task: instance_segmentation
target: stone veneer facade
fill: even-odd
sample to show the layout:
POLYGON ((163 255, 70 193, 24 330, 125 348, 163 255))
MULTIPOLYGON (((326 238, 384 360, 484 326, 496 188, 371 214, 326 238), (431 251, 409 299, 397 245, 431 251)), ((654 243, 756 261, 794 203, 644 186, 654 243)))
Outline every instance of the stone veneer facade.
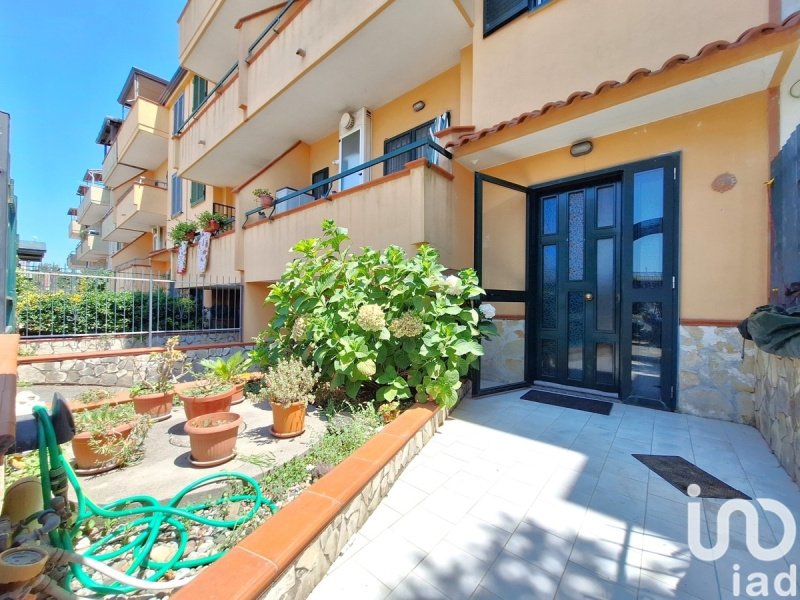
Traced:
POLYGON ((679 339, 679 371, 677 395, 677 411, 698 416, 714 418, 754 425, 753 395, 756 382, 754 370, 755 346, 750 342, 746 342, 744 359, 742 353, 743 339, 735 327, 697 326, 681 325, 679 339))
MULTIPOLYGON (((21 356, 40 356, 56 354, 118 350, 133 348, 146 348, 148 344, 148 338, 146 334, 129 335, 110 334, 106 335, 37 339, 21 339, 19 352, 21 356)), ((174 332, 170 334, 153 334, 153 346, 162 346, 168 337, 175 335, 180 336, 180 345, 187 346, 205 344, 232 343, 241 341, 239 331, 227 332, 174 332)))
POLYGON ((755 424, 784 468, 795 482, 800 483, 800 359, 780 357, 757 350, 755 357, 755 424))
MULTIPOLYGON (((57 360, 41 361, 19 364, 17 370, 18 381, 30 384, 54 384, 99 385, 114 387, 129 387, 142 378, 151 379, 155 377, 155 365, 148 363, 149 353, 133 354, 128 352, 124 354, 85 358, 73 357, 57 360)), ((185 349, 189 367, 196 372, 201 371, 200 361, 207 358, 226 357, 236 352, 249 350, 252 346, 237 346, 190 349, 185 349)))

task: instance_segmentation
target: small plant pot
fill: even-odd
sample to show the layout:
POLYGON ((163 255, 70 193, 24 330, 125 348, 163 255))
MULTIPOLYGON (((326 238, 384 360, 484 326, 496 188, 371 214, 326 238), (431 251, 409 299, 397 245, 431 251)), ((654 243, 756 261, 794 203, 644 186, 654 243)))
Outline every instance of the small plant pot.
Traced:
POLYGON ((213 413, 229 411, 234 390, 233 386, 231 389, 223 393, 202 397, 189 396, 179 392, 177 396, 182 400, 187 421, 197 417, 213 413))
POLYGON ((204 231, 209 233, 213 233, 217 232, 220 228, 220 226, 219 222, 215 220, 211 220, 205 228, 204 231))
POLYGON ((134 409, 137 414, 147 415, 155 422, 163 421, 171 417, 172 404, 174 393, 173 391, 139 395, 133 398, 134 409))
POLYGON ((274 204, 274 197, 271 195, 260 195, 259 198, 262 208, 272 208, 274 204))
POLYGON ((231 402, 232 405, 240 404, 244 399, 244 382, 239 384, 235 384, 234 391, 231 402))
POLYGON ((185 237, 185 241, 186 241, 191 245, 194 241, 196 237, 196 233, 194 232, 190 232, 192 233, 187 233, 185 237))
POLYGON ((235 455, 235 449, 239 428, 243 418, 237 414, 225 411, 212 413, 189 419, 184 426, 184 430, 188 434, 190 439, 191 455, 190 460, 193 465, 199 467, 209 467, 219 465, 232 459, 235 455))
POLYGON ((92 440, 97 440, 97 444, 112 443, 120 439, 128 439, 134 427, 134 423, 123 423, 113 429, 113 434, 105 435, 93 435, 87 432, 78 433, 73 437, 72 446, 76 467, 75 472, 79 475, 91 475, 104 472, 120 466, 120 461, 92 449, 92 440))
POLYGON ((274 437, 281 439, 296 437, 302 434, 305 430, 304 426, 306 411, 306 405, 302 402, 295 403, 285 406, 278 403, 271 402, 273 417, 273 424, 271 428, 271 432, 274 437))

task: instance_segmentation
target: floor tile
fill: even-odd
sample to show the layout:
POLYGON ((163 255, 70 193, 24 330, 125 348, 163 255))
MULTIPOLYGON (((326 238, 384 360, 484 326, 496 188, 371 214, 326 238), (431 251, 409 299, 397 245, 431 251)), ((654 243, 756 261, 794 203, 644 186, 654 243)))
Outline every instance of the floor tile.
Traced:
POLYGON ((505 546, 505 550, 525 560, 547 572, 559 578, 564 570, 572 550, 573 543, 528 523, 522 523, 513 534, 505 546))
POLYGON ((468 598, 473 594, 490 565, 447 541, 443 541, 431 551, 419 565, 414 569, 413 574, 433 585, 452 599, 468 598))
POLYGON ((425 556, 425 552, 393 531, 386 531, 379 536, 353 556, 351 561, 363 567, 391 590, 395 588, 417 565, 425 556))
POLYGON ((391 590, 363 567, 354 563, 349 563, 334 572, 329 572, 315 588, 309 596, 309 600, 338 600, 345 597, 356 598, 360 600, 382 600, 388 596, 391 590))
POLYGON ((396 587, 388 597, 388 600, 449 600, 447 596, 431 584, 412 572, 396 587))
POLYGON ((445 540, 483 561, 492 564, 511 536, 511 532, 498 528, 475 516, 468 514, 452 528, 445 538, 445 540))
POLYGON ((558 578, 512 554, 503 552, 498 558, 481 581, 480 585, 504 600, 545 600, 554 598, 559 582, 558 578))
POLYGON ((619 585, 598 577, 595 573, 575 563, 569 562, 562 576, 555 600, 635 600, 637 595, 637 588, 619 585))

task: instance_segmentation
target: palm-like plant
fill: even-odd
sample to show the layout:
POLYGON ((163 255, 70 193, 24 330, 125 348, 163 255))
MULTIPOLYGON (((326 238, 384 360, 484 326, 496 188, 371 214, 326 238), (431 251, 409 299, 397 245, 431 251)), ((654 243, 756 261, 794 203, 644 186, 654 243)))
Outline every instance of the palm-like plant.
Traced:
POLYGON ((218 358, 202 360, 200 364, 204 367, 206 377, 222 382, 239 383, 239 379, 252 366, 252 360, 241 351, 237 351, 226 359, 222 357, 218 358))

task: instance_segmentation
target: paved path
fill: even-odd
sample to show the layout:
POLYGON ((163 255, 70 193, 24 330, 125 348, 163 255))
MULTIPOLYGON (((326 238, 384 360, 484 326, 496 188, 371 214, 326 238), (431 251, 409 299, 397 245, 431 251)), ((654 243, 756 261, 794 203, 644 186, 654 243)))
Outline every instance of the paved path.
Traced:
MULTIPOLYGON (((616 404, 609 417, 519 400, 520 392, 466 400, 405 471, 311 596, 313 600, 349 598, 474 599, 572 598, 712 600, 734 598, 734 565, 740 565, 742 598, 749 573, 762 571, 771 579, 800 561, 798 543, 785 559, 767 563, 757 561, 746 552, 743 518, 733 518, 730 550, 713 563, 694 558, 688 550, 687 507, 690 499, 631 457, 631 453, 680 455, 754 498, 775 498, 785 503, 797 518, 800 514, 800 492, 772 455, 757 430, 752 427, 616 404)), ((772 547, 783 533, 779 519, 758 509, 761 545, 772 547)), ((703 499, 702 538, 706 546, 716 527, 716 514, 723 501, 703 499)))

